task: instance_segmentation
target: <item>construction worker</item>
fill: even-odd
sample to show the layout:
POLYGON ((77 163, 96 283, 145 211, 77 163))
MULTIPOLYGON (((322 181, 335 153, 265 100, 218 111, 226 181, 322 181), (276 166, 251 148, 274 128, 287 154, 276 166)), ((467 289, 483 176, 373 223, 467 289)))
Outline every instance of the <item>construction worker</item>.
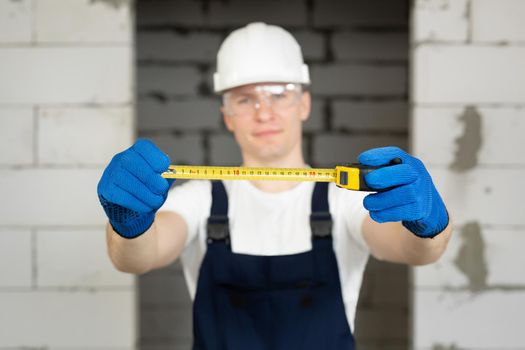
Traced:
MULTIPOLYGON (((169 157, 148 140, 139 140, 133 146, 113 157, 98 185, 98 195, 109 220, 107 239, 110 258, 118 270, 139 274, 169 265, 180 256, 190 294, 194 300, 194 349, 354 349, 353 328, 356 306, 363 273, 369 254, 382 260, 413 265, 427 264, 435 261, 444 253, 452 227, 445 206, 422 162, 396 147, 375 148, 364 152, 358 158, 360 163, 373 166, 385 166, 368 174, 364 180, 372 188, 385 191, 374 193, 359 192, 338 188, 332 183, 253 181, 189 181, 170 190, 171 182, 160 176, 170 165, 169 157), (400 164, 387 166, 398 157, 400 164)), ((306 167, 301 148, 302 123, 309 117, 311 97, 307 87, 310 83, 308 67, 304 64, 300 48, 294 38, 282 28, 261 23, 253 23, 231 33, 221 45, 217 58, 217 71, 214 76, 214 90, 223 97, 221 109, 226 127, 231 131, 240 147, 244 167, 306 167)))

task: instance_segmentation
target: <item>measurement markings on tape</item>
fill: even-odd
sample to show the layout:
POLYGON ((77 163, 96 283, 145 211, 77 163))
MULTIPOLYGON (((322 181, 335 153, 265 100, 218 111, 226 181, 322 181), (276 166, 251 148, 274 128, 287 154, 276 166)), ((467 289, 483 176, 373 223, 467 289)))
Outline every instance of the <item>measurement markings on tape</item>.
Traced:
POLYGON ((272 181, 302 181, 325 182, 335 182, 337 186, 352 190, 369 190, 364 182, 361 178, 363 174, 359 172, 363 169, 356 165, 342 166, 336 166, 335 169, 329 168, 262 168, 240 167, 204 166, 176 165, 170 165, 167 171, 162 173, 162 177, 172 179, 196 179, 219 180, 250 180, 255 181, 259 180, 272 181))
POLYGON ((260 168, 238 167, 190 166, 178 165, 176 166, 172 165, 162 176, 166 178, 193 179, 231 180, 259 180, 282 181, 305 181, 328 182, 334 182, 336 179, 336 173, 335 169, 287 168, 260 168))

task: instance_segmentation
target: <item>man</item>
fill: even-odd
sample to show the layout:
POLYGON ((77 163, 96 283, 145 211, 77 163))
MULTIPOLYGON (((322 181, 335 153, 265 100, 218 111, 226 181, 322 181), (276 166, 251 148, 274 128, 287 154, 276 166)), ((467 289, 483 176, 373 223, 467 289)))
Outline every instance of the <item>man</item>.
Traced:
MULTIPOLYGON (((356 305, 363 273, 369 253, 382 260, 415 265, 431 263, 441 257, 449 239, 451 227, 446 209, 422 162, 397 148, 388 147, 369 150, 359 155, 359 161, 366 165, 383 167, 366 175, 366 182, 372 188, 385 191, 369 194, 344 190, 327 183, 190 181, 167 192, 171 183, 159 175, 169 166, 169 158, 149 141, 141 140, 127 150, 115 156, 106 169, 98 186, 99 197, 110 221, 107 230, 109 254, 115 266, 122 271, 140 274, 169 264, 181 257, 188 286, 194 301, 194 349, 354 349, 352 332, 356 305), (402 160, 400 164, 390 165, 395 158, 402 160)), ((311 96, 305 88, 309 83, 308 67, 304 64, 299 46, 290 34, 281 28, 260 23, 253 23, 230 34, 220 48, 214 82, 216 92, 222 94, 224 122, 240 146, 244 167, 305 167, 301 145, 302 123, 309 117, 311 96)))

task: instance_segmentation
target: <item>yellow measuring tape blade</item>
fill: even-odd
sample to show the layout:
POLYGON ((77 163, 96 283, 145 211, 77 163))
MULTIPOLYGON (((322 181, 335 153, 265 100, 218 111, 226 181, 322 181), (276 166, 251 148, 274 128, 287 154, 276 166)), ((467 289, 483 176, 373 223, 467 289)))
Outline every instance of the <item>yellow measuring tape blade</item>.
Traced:
POLYGON ((289 168, 260 168, 238 167, 193 166, 176 165, 178 166, 170 165, 168 171, 161 174, 165 178, 188 179, 232 180, 259 180, 282 181, 305 181, 328 182, 335 182, 336 178, 336 173, 335 169, 289 168))
POLYGON ((233 180, 295 181, 334 182, 340 187, 355 190, 360 190, 359 173, 359 168, 339 166, 334 169, 324 168, 263 168, 241 167, 203 166, 175 165, 170 165, 167 171, 161 174, 163 178, 174 179, 233 180))

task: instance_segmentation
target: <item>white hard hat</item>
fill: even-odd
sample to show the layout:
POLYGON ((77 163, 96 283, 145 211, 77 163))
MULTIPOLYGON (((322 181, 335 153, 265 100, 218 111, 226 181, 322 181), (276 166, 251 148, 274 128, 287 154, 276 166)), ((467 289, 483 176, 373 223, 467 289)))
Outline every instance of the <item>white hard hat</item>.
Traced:
POLYGON ((214 92, 219 93, 228 89, 248 84, 264 82, 277 82, 310 84, 308 65, 304 63, 300 47, 292 35, 280 27, 259 22, 255 22, 234 31, 224 40, 217 54, 217 70, 214 74, 214 92))

